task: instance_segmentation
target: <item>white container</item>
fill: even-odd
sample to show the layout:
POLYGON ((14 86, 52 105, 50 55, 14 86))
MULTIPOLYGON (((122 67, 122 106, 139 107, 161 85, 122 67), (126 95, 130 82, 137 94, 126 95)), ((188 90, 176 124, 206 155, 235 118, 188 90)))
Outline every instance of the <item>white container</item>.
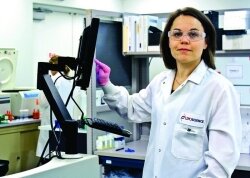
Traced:
POLYGON ((114 146, 116 151, 120 150, 125 148, 125 138, 122 136, 115 136, 114 139, 114 146))
POLYGON ((222 35, 222 49, 225 50, 245 50, 250 49, 250 42, 249 44, 250 38, 250 34, 247 34, 243 35, 222 35))
POLYGON ((103 150, 104 145, 103 136, 98 136, 97 140, 96 141, 96 149, 99 150, 103 150))
POLYGON ((240 104, 243 106, 250 106, 250 85, 248 86, 235 86, 236 89, 239 94, 240 98, 240 104))
POLYGON ((247 86, 245 85, 250 85, 250 77, 249 79, 250 73, 250 62, 249 57, 216 57, 216 63, 217 71, 223 75, 227 78, 235 85, 242 85, 247 86))

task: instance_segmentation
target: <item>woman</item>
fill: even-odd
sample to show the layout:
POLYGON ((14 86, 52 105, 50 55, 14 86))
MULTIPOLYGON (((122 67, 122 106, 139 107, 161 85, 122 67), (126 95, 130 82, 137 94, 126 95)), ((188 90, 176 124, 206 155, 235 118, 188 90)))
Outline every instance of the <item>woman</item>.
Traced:
POLYGON ((111 108, 117 111, 122 117, 127 118, 133 121, 151 121, 151 128, 149 140, 143 172, 143 178, 189 178, 206 177, 219 178, 230 177, 236 166, 240 155, 241 131, 241 122, 239 98, 232 84, 225 78, 216 72, 214 61, 216 35, 214 27, 205 15, 199 11, 193 8, 188 7, 183 9, 179 9, 171 14, 162 35, 160 44, 163 60, 165 65, 168 70, 157 75, 149 84, 146 88, 137 93, 131 95, 122 87, 114 86, 109 80, 110 68, 96 59, 97 82, 101 84, 105 94, 104 99, 111 108))

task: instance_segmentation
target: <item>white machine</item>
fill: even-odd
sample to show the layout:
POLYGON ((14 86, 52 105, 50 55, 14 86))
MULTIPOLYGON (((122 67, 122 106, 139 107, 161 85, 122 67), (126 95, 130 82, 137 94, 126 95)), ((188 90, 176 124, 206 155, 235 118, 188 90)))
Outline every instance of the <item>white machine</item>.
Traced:
POLYGON ((24 90, 16 89, 12 89, 14 90, 5 90, 1 93, 0 94, 0 98, 2 102, 1 104, 0 102, 1 107, 0 111, 2 112, 0 114, 7 114, 5 113, 10 112, 13 117, 13 119, 22 119, 26 118, 39 119, 40 115, 39 107, 40 99, 40 95, 41 91, 36 89, 24 90))
POLYGON ((17 51, 13 48, 0 48, 0 86, 1 110, 1 114, 5 114, 7 110, 12 112, 11 113, 14 117, 15 118, 29 118, 33 117, 34 113, 38 111, 38 107, 40 96, 40 91, 35 89, 15 88, 16 71, 17 59, 17 51), (6 103, 8 99, 10 102, 6 103), (7 107, 7 104, 11 104, 9 105, 7 107), (10 110, 9 110, 9 106, 10 106, 10 110))
POLYGON ((11 89, 13 88, 15 84, 16 72, 16 66, 17 52, 15 49, 11 48, 0 48, 0 111, 0 115, 5 115, 6 113, 11 111, 10 100, 10 94, 8 93, 2 93, 1 91, 7 89, 11 89))
POLYGON ((12 89, 15 85, 16 71, 16 67, 17 61, 16 63, 17 56, 17 52, 15 49, 11 48, 0 48, 0 90, 8 89, 12 89))
POLYGON ((32 89, 30 90, 6 90, 4 91, 10 95, 11 107, 11 112, 15 119, 24 118, 34 118, 34 113, 37 120, 40 117, 35 114, 38 114, 39 116, 39 111, 40 95, 41 91, 36 89, 32 89))

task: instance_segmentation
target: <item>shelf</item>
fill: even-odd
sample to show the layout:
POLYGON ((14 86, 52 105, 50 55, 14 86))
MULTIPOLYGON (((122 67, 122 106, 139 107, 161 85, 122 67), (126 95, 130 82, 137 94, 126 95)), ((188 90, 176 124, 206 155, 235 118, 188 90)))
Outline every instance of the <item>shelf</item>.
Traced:
POLYGON ((97 106, 96 107, 96 111, 97 113, 102 112, 104 112, 111 111, 108 105, 106 103, 105 105, 97 106))
POLYGON ((237 55, 238 57, 243 56, 250 56, 250 50, 219 50, 221 51, 216 51, 216 56, 228 56, 235 55, 233 56, 237 55))
POLYGON ((106 156, 122 158, 134 159, 143 160, 145 159, 146 152, 148 141, 144 140, 139 140, 135 141, 126 143, 125 147, 126 148, 118 151, 117 151, 114 149, 101 150, 97 150, 93 153, 96 155, 101 156, 106 156), (126 152, 124 151, 128 148, 135 150, 135 152, 126 152))
POLYGON ((148 52, 132 52, 124 53, 125 56, 130 56, 145 57, 160 57, 161 56, 160 51, 150 51, 148 52))
POLYGON ((250 105, 241 105, 240 108, 243 109, 250 109, 250 105))
MULTIPOLYGON (((229 56, 233 55, 242 56, 250 56, 250 49, 248 50, 222 50, 216 51, 215 56, 229 56)), ((151 51, 147 52, 132 52, 124 53, 125 56, 129 56, 144 57, 161 57, 160 51, 151 51)))
MULTIPOLYGON (((115 151, 114 149, 104 150, 97 150, 93 153, 96 155, 101 156, 106 156, 122 158, 134 159, 143 160, 145 159, 146 152, 148 141, 138 140, 139 141, 135 141, 126 143, 125 149, 130 148, 130 149, 134 149, 136 151, 133 153, 127 153, 123 150, 115 151)), ((240 154, 240 158, 238 164, 236 168, 238 170, 243 170, 250 171, 250 158, 249 154, 240 154)))
POLYGON ((250 171, 250 165, 249 167, 250 163, 250 155, 248 154, 241 154, 240 157, 238 164, 236 168, 238 170, 250 171))
POLYGON ((31 124, 38 123, 40 124, 41 120, 39 119, 16 119, 18 120, 14 120, 10 122, 6 123, 2 122, 1 124, 0 122, 0 128, 10 127, 15 126, 19 126, 31 124))

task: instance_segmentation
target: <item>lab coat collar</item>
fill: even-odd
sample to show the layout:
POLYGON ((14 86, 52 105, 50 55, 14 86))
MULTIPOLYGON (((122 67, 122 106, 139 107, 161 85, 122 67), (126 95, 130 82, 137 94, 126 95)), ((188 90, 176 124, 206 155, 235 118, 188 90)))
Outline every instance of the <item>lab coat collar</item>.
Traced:
POLYGON ((205 64, 203 60, 202 59, 200 63, 190 75, 188 78, 188 80, 193 82, 197 84, 199 84, 202 80, 208 68, 206 64, 205 64))
MULTIPOLYGON (((194 83, 199 84, 202 80, 208 68, 204 62, 202 59, 200 63, 190 75, 187 80, 182 84, 185 85, 187 81, 190 81, 194 83)), ((164 89, 164 91, 169 91, 166 93, 171 93, 172 85, 165 85, 166 83, 170 83, 172 84, 174 80, 175 76, 176 70, 168 70, 170 71, 165 71, 165 75, 167 76, 162 82, 162 86, 164 89)))

